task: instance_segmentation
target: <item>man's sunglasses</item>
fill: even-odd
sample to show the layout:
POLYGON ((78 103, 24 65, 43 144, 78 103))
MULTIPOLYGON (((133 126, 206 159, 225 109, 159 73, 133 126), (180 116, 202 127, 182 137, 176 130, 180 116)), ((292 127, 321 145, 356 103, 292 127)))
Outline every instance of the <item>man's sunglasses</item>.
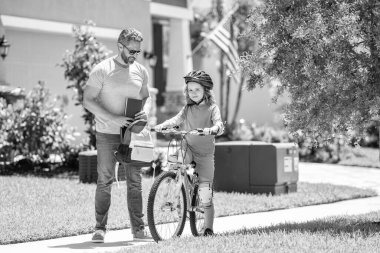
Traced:
POLYGON ((122 44, 123 46, 124 47, 128 50, 130 55, 136 55, 136 56, 140 54, 141 52, 141 50, 132 50, 127 47, 126 46, 122 44))

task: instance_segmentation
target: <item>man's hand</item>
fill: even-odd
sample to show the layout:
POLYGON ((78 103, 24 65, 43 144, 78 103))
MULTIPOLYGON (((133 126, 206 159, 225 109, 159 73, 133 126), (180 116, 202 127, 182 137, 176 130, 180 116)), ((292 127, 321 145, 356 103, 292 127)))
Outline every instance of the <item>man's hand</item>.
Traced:
POLYGON ((141 111, 137 113, 136 112, 134 120, 138 120, 142 119, 147 120, 147 113, 146 115, 145 111, 141 111))
POLYGON ((113 122, 114 122, 121 127, 127 127, 135 120, 133 119, 128 117, 120 116, 118 117, 114 119, 113 118, 113 122))

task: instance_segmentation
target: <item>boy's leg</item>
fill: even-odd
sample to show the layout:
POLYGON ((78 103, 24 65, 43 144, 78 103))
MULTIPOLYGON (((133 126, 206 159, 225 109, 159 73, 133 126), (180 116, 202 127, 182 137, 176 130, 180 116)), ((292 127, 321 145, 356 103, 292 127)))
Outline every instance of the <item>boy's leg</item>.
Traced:
POLYGON ((214 154, 203 155, 195 154, 194 152, 193 156, 196 163, 196 170, 199 176, 199 189, 198 193, 202 204, 204 209, 204 228, 213 230, 214 214, 214 207, 212 199, 213 199, 213 189, 214 167, 215 169, 214 162, 214 154))
POLYGON ((117 134, 110 134, 96 133, 97 151, 97 171, 98 175, 97 186, 95 196, 95 211, 96 223, 95 230, 104 230, 105 232, 108 218, 108 213, 111 201, 111 187, 113 182, 114 176, 114 166, 116 161, 113 154, 120 142, 120 136, 117 134))
POLYGON ((202 205, 204 209, 204 228, 207 229, 207 228, 213 230, 214 214, 214 207, 212 199, 213 197, 212 184, 209 182, 202 182, 204 183, 200 183, 198 192, 200 199, 202 205))
POLYGON ((133 234, 136 234, 137 231, 144 229, 144 222, 142 218, 144 216, 143 212, 142 193, 142 185, 141 168, 128 165, 122 165, 126 167, 127 195, 127 202, 130 219, 132 231, 133 234))

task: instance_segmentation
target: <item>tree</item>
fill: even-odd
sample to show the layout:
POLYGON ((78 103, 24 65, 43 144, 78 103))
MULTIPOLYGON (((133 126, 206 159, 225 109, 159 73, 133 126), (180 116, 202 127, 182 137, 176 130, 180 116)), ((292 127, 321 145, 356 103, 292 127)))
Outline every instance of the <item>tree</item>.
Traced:
POLYGON ((300 133, 316 138, 329 139, 341 134, 348 136, 353 132, 363 133, 365 127, 375 120, 379 122, 380 110, 380 3, 376 0, 316 0, 312 1, 296 0, 267 0, 264 5, 252 10, 249 20, 250 31, 247 36, 256 38, 258 42, 257 50, 242 57, 241 63, 245 74, 249 77, 248 88, 251 90, 258 86, 262 87, 274 80, 279 81, 275 100, 287 90, 291 101, 285 109, 284 120, 287 127, 294 134, 300 133))
MULTIPOLYGON (((74 98, 76 101, 76 105, 82 105, 83 101, 83 89, 89 77, 89 74, 94 66, 98 63, 107 58, 110 52, 102 43, 98 42, 94 34, 90 29, 96 25, 91 21, 85 21, 85 26, 75 25, 73 27, 73 32, 75 40, 75 48, 73 52, 67 50, 60 65, 65 69, 64 76, 70 83, 67 87, 68 89, 72 89, 76 92, 74 98)), ((87 127, 86 132, 89 136, 89 147, 96 147, 94 115, 85 108, 82 117, 87 127)))
MULTIPOLYGON (((195 20, 192 26, 192 31, 191 35, 192 39, 192 49, 199 48, 197 52, 205 56, 207 55, 207 48, 209 44, 205 38, 223 18, 226 12, 223 0, 217 0, 211 9, 207 13, 202 13, 198 10, 195 10, 195 20)), ((245 52, 252 52, 256 44, 254 38, 241 36, 240 35, 246 32, 248 28, 246 20, 250 10, 254 5, 255 7, 257 1, 253 0, 237 0, 238 8, 228 21, 226 27, 229 31, 231 35, 231 40, 236 40, 237 43, 236 48, 240 56, 245 52)), ((231 96, 230 88, 231 84, 231 76, 226 75, 227 69, 222 63, 219 70, 220 76, 220 107, 223 121, 227 122, 227 125, 225 135, 230 135, 239 110, 243 89, 246 82, 246 77, 240 74, 239 81, 235 84, 239 86, 233 113, 231 118, 229 111, 231 96)), ((225 62, 225 57, 222 51, 219 59, 221 63, 225 62)))

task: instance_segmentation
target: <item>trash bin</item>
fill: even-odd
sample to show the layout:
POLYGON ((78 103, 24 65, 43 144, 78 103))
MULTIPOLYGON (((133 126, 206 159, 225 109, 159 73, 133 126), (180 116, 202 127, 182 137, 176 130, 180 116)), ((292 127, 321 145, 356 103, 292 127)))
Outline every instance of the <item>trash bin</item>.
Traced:
MULTIPOLYGON (((79 178, 80 182, 87 183, 96 183, 97 181, 98 174, 97 173, 97 150, 92 150, 90 151, 86 151, 80 152, 78 156, 79 158, 79 178)), ((118 181, 121 181, 126 180, 126 171, 123 166, 119 166, 118 175, 118 181)), ((115 178, 114 181, 116 181, 115 178)))
POLYGON ((294 143, 270 143, 250 141, 233 141, 231 142, 224 142, 216 143, 215 152, 215 172, 214 187, 216 191, 279 194, 283 193, 294 192, 297 190, 298 175, 298 165, 299 161, 298 154, 298 146, 294 143))

